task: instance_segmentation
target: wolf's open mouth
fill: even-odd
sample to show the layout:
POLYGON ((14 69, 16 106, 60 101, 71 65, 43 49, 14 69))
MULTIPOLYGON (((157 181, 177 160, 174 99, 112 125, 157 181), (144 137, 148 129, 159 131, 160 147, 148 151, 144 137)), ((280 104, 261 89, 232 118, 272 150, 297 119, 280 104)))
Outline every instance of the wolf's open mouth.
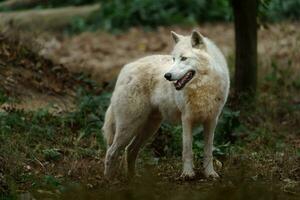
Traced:
POLYGON ((176 89, 176 90, 180 90, 192 79, 195 74, 195 71, 191 70, 193 71, 188 71, 183 77, 175 82, 174 81, 174 85, 176 89))

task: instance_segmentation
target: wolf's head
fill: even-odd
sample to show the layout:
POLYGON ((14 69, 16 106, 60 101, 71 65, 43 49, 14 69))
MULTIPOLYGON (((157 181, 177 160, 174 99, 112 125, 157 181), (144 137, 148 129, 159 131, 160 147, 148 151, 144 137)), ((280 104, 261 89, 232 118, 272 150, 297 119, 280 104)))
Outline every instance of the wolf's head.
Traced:
POLYGON ((172 31, 171 33, 174 40, 176 44, 172 52, 173 60, 173 64, 170 70, 164 75, 166 79, 170 81, 174 81, 174 85, 176 90, 180 90, 184 88, 195 76, 200 74, 199 72, 202 70, 201 67, 204 63, 208 63, 208 55, 206 50, 206 46, 204 41, 204 37, 197 31, 193 31, 190 36, 183 36, 176 33, 172 31))

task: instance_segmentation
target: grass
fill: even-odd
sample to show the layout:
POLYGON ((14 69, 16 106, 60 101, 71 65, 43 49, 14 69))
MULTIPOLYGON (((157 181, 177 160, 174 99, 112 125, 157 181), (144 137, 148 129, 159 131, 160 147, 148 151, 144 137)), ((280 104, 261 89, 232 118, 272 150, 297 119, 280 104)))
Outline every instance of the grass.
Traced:
POLYGON ((89 159, 101 156, 105 149, 100 130, 102 126, 104 112, 110 95, 104 94, 100 96, 93 96, 87 93, 83 94, 79 90, 78 110, 70 113, 66 113, 59 115, 52 114, 46 109, 41 109, 37 111, 27 111, 12 109, 8 109, 0 114, 0 148, 1 156, 4 166, 1 166, 4 173, 11 185, 19 185, 23 187, 28 187, 27 182, 30 181, 32 186, 34 179, 40 180, 39 173, 44 173, 44 170, 49 167, 52 168, 52 164, 60 162, 65 162, 66 157, 70 162, 74 162, 78 159, 89 159))
MULTIPOLYGON (((76 111, 59 114, 52 114, 46 109, 41 109, 37 111, 28 111, 13 109, 7 109, 0 113, 0 144, 1 166, 7 187, 5 191, 14 196, 25 191, 29 191, 38 196, 61 196, 70 188, 81 188, 82 185, 87 188, 101 187, 106 184, 102 177, 103 164, 102 160, 105 152, 105 147, 101 132, 105 111, 108 105, 111 94, 110 92, 104 92, 99 95, 79 89, 77 95, 77 107, 76 111)), ((214 152, 217 162, 223 162, 223 169, 218 169, 223 177, 220 184, 228 185, 228 181, 237 176, 241 178, 248 184, 247 179, 259 182, 269 182, 283 191, 295 195, 300 194, 297 189, 300 179, 299 161, 300 144, 293 144, 293 140, 299 133, 298 125, 300 120, 299 109, 299 104, 291 104, 290 100, 294 91, 298 91, 297 79, 282 83, 280 78, 284 78, 288 72, 279 70, 274 65, 273 70, 266 76, 261 85, 269 88, 268 94, 260 91, 255 101, 241 107, 241 111, 233 111, 235 105, 229 104, 223 113, 216 131, 215 148, 214 152), (284 89, 288 91, 278 93, 284 89)), ((175 181, 177 186, 183 184, 175 178, 180 174, 181 163, 180 159, 181 149, 181 126, 174 127, 165 123, 160 130, 157 138, 147 146, 138 163, 141 171, 146 174, 149 169, 154 176, 158 176, 159 180, 175 181)), ((198 179, 202 180, 201 167, 203 142, 202 141, 202 128, 198 127, 194 132, 194 149, 196 160, 196 166, 198 179)), ((2 104, 9 99, 2 91, 1 96, 2 104)), ((235 179, 234 185, 238 185, 235 179)), ((204 181, 206 185, 211 183, 204 181)))

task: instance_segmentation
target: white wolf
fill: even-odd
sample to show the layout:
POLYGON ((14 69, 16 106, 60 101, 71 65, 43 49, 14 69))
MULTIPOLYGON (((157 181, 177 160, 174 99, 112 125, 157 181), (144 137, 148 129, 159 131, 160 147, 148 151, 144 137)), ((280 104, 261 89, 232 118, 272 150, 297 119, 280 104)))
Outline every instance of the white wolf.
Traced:
POLYGON ((194 30, 190 36, 183 36, 171 31, 173 39, 176 43, 171 55, 156 55, 145 57, 124 66, 120 73, 112 96, 110 105, 106 113, 103 129, 108 146, 105 159, 105 168, 104 175, 109 178, 114 175, 118 166, 118 159, 120 152, 126 148, 125 157, 127 171, 130 176, 134 175, 136 158, 140 149, 145 143, 149 137, 153 135, 158 129, 163 120, 176 123, 181 122, 183 130, 183 150, 182 154, 183 164, 183 168, 182 177, 191 178, 195 176, 193 168, 192 135, 192 128, 201 123, 204 125, 204 159, 203 164, 205 177, 210 177, 217 178, 218 176, 213 167, 213 144, 214 132, 219 116, 228 96, 229 88, 229 74, 226 61, 223 55, 214 43, 194 30))

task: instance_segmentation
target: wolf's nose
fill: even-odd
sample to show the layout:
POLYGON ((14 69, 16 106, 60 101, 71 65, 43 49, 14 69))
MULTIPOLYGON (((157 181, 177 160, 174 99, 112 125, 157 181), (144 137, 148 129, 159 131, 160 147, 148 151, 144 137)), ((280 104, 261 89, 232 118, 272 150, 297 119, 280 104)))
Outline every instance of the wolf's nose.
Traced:
POLYGON ((172 74, 170 73, 166 73, 164 76, 166 79, 170 81, 171 80, 172 74))

